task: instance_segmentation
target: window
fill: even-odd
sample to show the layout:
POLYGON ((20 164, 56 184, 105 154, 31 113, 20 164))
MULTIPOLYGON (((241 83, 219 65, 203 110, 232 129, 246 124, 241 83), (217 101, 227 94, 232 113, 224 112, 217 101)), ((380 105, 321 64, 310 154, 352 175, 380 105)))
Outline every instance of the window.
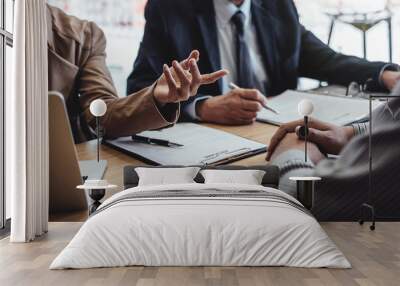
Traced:
POLYGON ((11 84, 12 62, 13 30, 14 0, 0 0, 0 229, 5 229, 8 224, 10 216, 10 194, 7 193, 5 189, 5 174, 4 176, 5 168, 5 149, 4 145, 5 133, 5 109, 4 111, 6 94, 11 93, 11 84))

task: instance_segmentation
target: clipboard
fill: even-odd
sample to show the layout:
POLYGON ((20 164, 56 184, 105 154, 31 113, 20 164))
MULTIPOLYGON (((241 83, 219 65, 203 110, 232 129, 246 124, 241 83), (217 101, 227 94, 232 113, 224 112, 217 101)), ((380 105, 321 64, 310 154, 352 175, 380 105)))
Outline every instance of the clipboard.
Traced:
POLYGON ((173 127, 155 131, 147 131, 137 134, 139 135, 159 139, 167 140, 184 145, 181 147, 171 147, 152 145, 133 141, 130 137, 123 137, 111 140, 104 140, 103 143, 120 151, 152 165, 212 165, 214 166, 226 164, 263 153, 267 150, 266 145, 226 132, 192 123, 178 123, 173 127))

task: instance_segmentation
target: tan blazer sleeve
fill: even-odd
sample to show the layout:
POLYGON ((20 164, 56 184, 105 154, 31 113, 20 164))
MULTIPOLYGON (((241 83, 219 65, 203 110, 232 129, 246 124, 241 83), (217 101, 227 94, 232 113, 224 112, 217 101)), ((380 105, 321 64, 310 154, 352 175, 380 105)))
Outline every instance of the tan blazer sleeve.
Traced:
POLYGON ((101 98, 106 102, 108 108, 106 114, 102 119, 102 123, 106 137, 113 137, 128 136, 145 130, 162 128, 175 123, 179 115, 179 104, 170 104, 163 108, 161 112, 157 106, 153 94, 155 84, 138 92, 122 98, 118 97, 117 93, 110 74, 106 64, 106 39, 102 30, 93 23, 90 23, 90 39, 91 41, 89 55, 82 67, 80 73, 78 87, 78 91, 80 95, 80 104, 88 124, 93 127, 95 126, 95 118, 90 114, 89 107, 91 102, 96 99, 101 98))

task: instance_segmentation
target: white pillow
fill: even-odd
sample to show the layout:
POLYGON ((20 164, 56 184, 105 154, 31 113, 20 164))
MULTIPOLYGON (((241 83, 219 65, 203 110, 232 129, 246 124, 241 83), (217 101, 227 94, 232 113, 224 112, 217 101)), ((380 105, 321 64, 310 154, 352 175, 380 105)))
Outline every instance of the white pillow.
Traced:
POLYGON ((205 184, 219 183, 228 184, 236 184, 257 185, 262 185, 262 180, 266 172, 259 170, 203 170, 199 173, 201 173, 205 180, 205 184))
POLYGON ((162 185, 173 184, 180 184, 195 183, 194 179, 197 175, 200 169, 200 168, 196 167, 176 168, 145 168, 139 167, 135 169, 135 170, 139 177, 139 181, 138 186, 162 185))

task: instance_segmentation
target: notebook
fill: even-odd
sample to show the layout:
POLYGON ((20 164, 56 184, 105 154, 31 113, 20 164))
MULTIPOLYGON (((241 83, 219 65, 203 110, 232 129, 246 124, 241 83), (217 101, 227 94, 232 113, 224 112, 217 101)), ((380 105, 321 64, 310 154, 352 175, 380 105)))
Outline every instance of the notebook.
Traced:
MULTIPOLYGON (((268 106, 278 111, 278 115, 264 109, 258 114, 257 119, 259 121, 276 125, 280 125, 300 119, 301 117, 298 113, 298 105, 301 100, 308 99, 312 101, 314 105, 314 110, 311 116, 322 121, 342 126, 356 122, 365 121, 369 115, 369 100, 340 96, 313 94, 311 93, 288 90, 282 94, 268 100, 268 106)), ((376 109, 381 103, 378 101, 373 101, 373 109, 376 109)))
POLYGON ((258 154, 266 152, 266 145, 243 138, 226 132, 192 123, 178 123, 173 127, 155 131, 147 131, 137 134, 139 135, 157 139, 168 140, 175 143, 182 144, 184 147, 168 147, 146 144, 133 141, 130 137, 123 137, 112 140, 105 140, 104 143, 121 151, 155 165, 219 165, 228 163, 258 154))

